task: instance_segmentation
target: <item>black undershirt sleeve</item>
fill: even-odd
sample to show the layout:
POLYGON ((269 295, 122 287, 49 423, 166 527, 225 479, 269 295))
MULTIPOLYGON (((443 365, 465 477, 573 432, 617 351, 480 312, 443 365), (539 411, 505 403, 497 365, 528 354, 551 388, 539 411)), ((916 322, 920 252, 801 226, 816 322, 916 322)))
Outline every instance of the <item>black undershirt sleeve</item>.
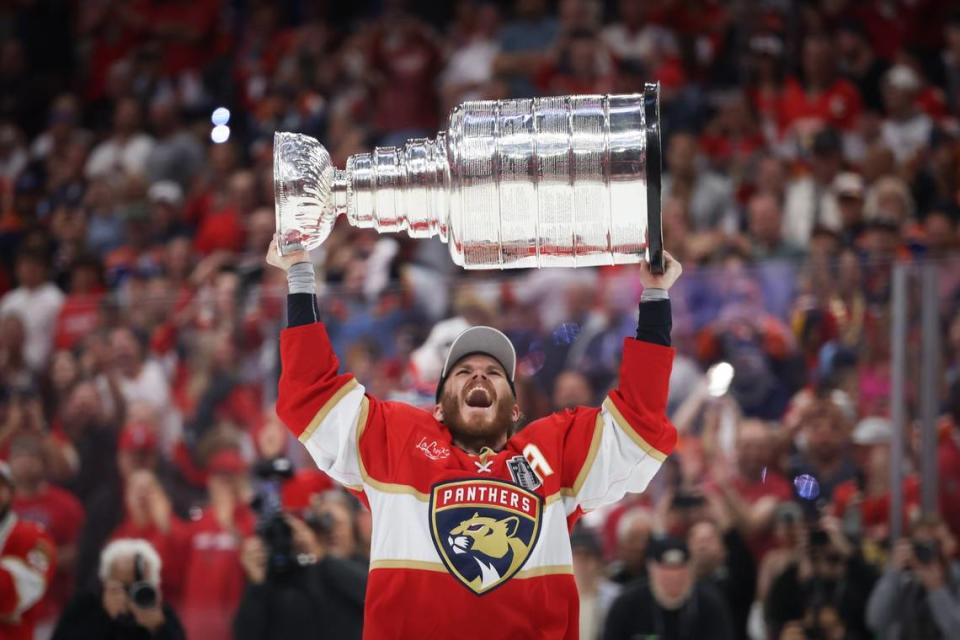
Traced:
POLYGON ((669 299, 662 300, 652 300, 640 303, 636 339, 664 346, 671 346, 671 337, 672 323, 671 304, 669 299))
POLYGON ((294 327, 318 322, 320 318, 319 310, 317 300, 315 295, 310 293, 294 293, 287 296, 287 327, 294 327))

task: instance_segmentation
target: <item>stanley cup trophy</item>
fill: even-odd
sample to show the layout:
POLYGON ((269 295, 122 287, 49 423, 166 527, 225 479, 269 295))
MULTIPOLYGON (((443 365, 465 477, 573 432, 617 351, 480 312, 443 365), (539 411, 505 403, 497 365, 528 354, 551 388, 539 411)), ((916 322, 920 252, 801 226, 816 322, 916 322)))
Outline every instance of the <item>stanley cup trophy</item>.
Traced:
POLYGON ((337 217, 344 214, 353 226, 385 232, 405 231, 413 238, 437 236, 448 245, 453 262, 467 269, 591 266, 636 263, 648 257, 655 273, 663 270, 660 191, 661 163, 658 84, 647 84, 643 93, 620 95, 583 95, 510 100, 466 102, 451 111, 448 129, 433 139, 411 139, 400 148, 382 147, 349 157, 343 170, 334 167, 326 149, 315 139, 297 133, 275 133, 274 170, 278 248, 281 253, 318 247, 329 236, 337 217))

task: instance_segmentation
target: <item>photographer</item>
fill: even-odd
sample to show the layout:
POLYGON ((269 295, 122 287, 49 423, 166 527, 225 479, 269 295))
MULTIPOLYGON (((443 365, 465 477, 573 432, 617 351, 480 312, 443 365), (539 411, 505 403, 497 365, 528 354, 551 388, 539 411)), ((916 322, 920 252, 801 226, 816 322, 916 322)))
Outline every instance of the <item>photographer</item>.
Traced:
POLYGON ((289 514, 279 516, 287 531, 275 523, 261 530, 261 534, 247 539, 243 546, 241 560, 249 582, 234 620, 235 640, 292 640, 303 638, 360 639, 362 632, 364 596, 366 587, 366 571, 357 563, 335 557, 329 552, 326 534, 331 523, 309 512, 306 521, 289 514), (290 538, 289 543, 282 538, 287 534, 290 538))
POLYGON ((155 549, 146 540, 132 539, 119 539, 108 544, 101 554, 99 571, 101 586, 100 593, 90 592, 78 594, 67 605, 57 625, 52 640, 83 640, 94 638, 105 640, 181 640, 186 637, 180 622, 173 609, 162 600, 160 587, 161 561, 155 549))
POLYGON ((943 524, 927 522, 916 526, 910 539, 900 539, 894 547, 888 567, 870 595, 866 614, 869 627, 877 633, 877 637, 887 640, 934 640, 942 638, 960 638, 960 567, 948 561, 955 543, 943 524))
MULTIPOLYGON (((828 606, 835 608, 847 625, 846 637, 851 640, 872 638, 871 634, 863 622, 868 597, 875 580, 874 572, 842 531, 841 521, 831 516, 823 516, 811 524, 798 529, 792 561, 772 582, 765 599, 764 610, 770 635, 778 639, 793 622, 807 619, 820 620, 819 612, 828 606)), ((823 626, 815 626, 819 633, 827 631, 823 626)))
POLYGON ((694 638, 709 638, 713 640, 726 640, 736 638, 727 604, 714 586, 703 581, 697 581, 686 541, 678 538, 656 538, 651 540, 647 556, 647 578, 638 580, 626 588, 610 607, 604 629, 603 640, 624 640, 641 637, 656 637, 662 640, 684 640, 694 638))

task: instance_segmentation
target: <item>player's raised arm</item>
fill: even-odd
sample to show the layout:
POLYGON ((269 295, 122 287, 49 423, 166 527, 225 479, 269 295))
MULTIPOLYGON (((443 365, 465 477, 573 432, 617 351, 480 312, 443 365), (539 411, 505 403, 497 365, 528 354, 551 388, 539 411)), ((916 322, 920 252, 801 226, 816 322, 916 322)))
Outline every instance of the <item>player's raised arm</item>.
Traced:
POLYGON ((592 425, 577 420, 565 442, 564 486, 572 488, 576 506, 585 512, 615 501, 626 493, 643 491, 676 444, 676 430, 666 416, 667 396, 674 352, 670 345, 672 321, 668 290, 680 276, 682 269, 677 261, 665 252, 666 269, 663 275, 652 274, 646 262, 642 264, 641 278, 644 288, 640 303, 636 338, 625 338, 618 387, 610 392, 592 425))
POLYGON ((320 469, 349 488, 360 490, 362 482, 357 446, 357 430, 365 391, 350 373, 338 373, 339 363, 323 325, 320 321, 316 297, 316 283, 313 267, 306 252, 298 252, 283 256, 278 255, 275 241, 271 245, 266 258, 269 264, 285 271, 288 279, 287 328, 280 333, 281 372, 277 404, 277 414, 306 447, 320 469))

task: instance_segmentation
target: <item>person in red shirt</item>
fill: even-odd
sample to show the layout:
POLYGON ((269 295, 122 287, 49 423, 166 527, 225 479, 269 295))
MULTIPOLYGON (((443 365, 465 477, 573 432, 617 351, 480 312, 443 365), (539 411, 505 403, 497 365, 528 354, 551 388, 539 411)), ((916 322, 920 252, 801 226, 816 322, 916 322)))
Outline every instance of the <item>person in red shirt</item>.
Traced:
POLYGON ((235 252, 242 251, 245 231, 243 223, 256 207, 256 179, 250 171, 239 171, 230 176, 227 191, 202 219, 199 224, 194 239, 194 249, 205 256, 220 250, 235 252))
POLYGON ((97 258, 89 257, 74 261, 70 277, 70 292, 61 308, 56 321, 54 340, 56 349, 72 349, 80 339, 96 330, 100 325, 100 306, 104 296, 102 284, 101 267, 97 258))
POLYGON ((239 604, 244 586, 244 574, 240 559, 240 543, 254 532, 254 515, 248 506, 249 488, 246 463, 236 450, 226 449, 213 454, 207 465, 209 504, 198 520, 191 525, 189 545, 186 551, 186 569, 182 603, 182 618, 188 637, 209 640, 227 640, 232 637, 231 616, 239 604))
POLYGON ((832 126, 845 131, 852 129, 862 111, 861 97, 856 87, 848 81, 837 76, 836 57, 831 41, 824 35, 811 35, 806 38, 803 45, 802 62, 803 78, 791 77, 786 82, 780 99, 781 133, 785 136, 794 136, 800 144, 811 140, 816 132, 826 126, 832 126))
POLYGON ((775 440, 771 428, 762 420, 748 419, 739 424, 736 445, 736 464, 733 473, 728 473, 721 462, 712 466, 712 484, 719 492, 747 537, 747 544, 758 563, 766 552, 774 546, 773 533, 774 517, 778 504, 792 500, 793 490, 788 480, 775 470, 775 440))
POLYGON ((41 526, 32 522, 20 520, 11 507, 14 493, 13 476, 7 463, 0 462, 0 638, 7 640, 33 640, 35 624, 40 604, 52 580, 56 565, 56 551, 54 542, 41 526))
MULTIPOLYGON (((861 472, 857 478, 839 484, 834 491, 830 509, 833 515, 842 520, 849 534, 862 534, 864 540, 880 544, 887 540, 889 534, 890 514, 890 443, 893 433, 890 421, 886 418, 872 416, 861 420, 852 432, 853 456, 861 472)), ((903 479, 903 525, 905 531, 920 505, 920 485, 915 475, 903 479)))
MULTIPOLYGON (((132 471, 126 482, 124 499, 126 515, 124 519, 112 532, 111 539, 136 538, 148 541, 156 550, 162 561, 161 575, 165 599, 176 609, 180 610, 186 557, 185 550, 189 540, 189 524, 174 514, 170 500, 153 471, 146 469, 132 471)), ((129 427, 121 437, 133 432, 129 427)))
POLYGON ((74 585, 77 544, 85 519, 85 511, 79 500, 67 491, 49 483, 44 458, 43 441, 36 435, 26 434, 19 437, 11 443, 9 462, 15 487, 15 493, 12 505, 13 512, 22 520, 36 523, 45 529, 56 545, 57 569, 44 599, 36 608, 35 616, 38 624, 53 624, 67 600, 74 585))

